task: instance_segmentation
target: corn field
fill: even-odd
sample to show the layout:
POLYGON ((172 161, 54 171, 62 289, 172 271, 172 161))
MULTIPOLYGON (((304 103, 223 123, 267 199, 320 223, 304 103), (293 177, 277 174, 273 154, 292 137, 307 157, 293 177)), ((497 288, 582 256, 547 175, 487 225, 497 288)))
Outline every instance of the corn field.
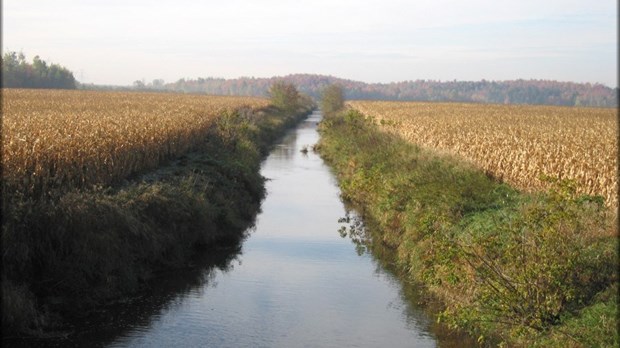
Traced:
POLYGON ((2 154, 4 187, 12 192, 17 189, 27 196, 45 194, 57 188, 86 188, 96 185, 105 185, 127 177, 133 173, 155 167, 165 160, 185 153, 204 140, 208 130, 219 115, 246 107, 255 109, 269 105, 269 100, 257 98, 189 95, 154 93, 2 89, 2 154))
POLYGON ((548 184, 540 178, 545 175, 558 178, 575 180, 580 193, 604 196, 607 206, 618 207, 618 146, 617 109, 598 108, 576 108, 541 106, 489 105, 445 103, 393 102, 371 101, 350 101, 348 105, 366 115, 375 117, 388 130, 413 143, 439 151, 457 155, 470 161, 488 173, 514 186, 527 191, 543 190, 548 188, 548 184))

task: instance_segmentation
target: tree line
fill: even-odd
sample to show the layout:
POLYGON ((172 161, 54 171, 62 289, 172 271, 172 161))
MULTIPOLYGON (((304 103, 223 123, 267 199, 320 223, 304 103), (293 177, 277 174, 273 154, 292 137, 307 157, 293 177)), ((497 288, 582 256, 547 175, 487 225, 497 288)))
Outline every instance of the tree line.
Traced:
POLYGON ((233 79, 213 78, 181 79, 175 82, 156 86, 167 90, 190 93, 203 93, 221 95, 237 95, 260 96, 268 95, 269 87, 276 81, 280 80, 296 85, 299 91, 312 97, 317 100, 321 98, 322 91, 329 85, 337 84, 342 88, 345 98, 351 99, 413 101, 494 103, 499 104, 529 104, 571 106, 618 107, 618 88, 611 88, 601 84, 579 83, 548 80, 470 81, 444 81, 422 80, 387 83, 366 83, 329 76, 308 74, 296 74, 282 77, 262 78, 245 77, 233 79))
POLYGON ((77 84, 76 80, 72 72, 66 68, 57 64, 49 64, 36 55, 30 64, 23 53, 11 52, 6 52, 1 59, 2 71, 2 88, 38 88, 75 89, 77 84))
POLYGON ((70 70, 57 64, 49 64, 36 55, 30 64, 22 52, 6 52, 1 59, 2 71, 2 87, 19 88, 110 89, 164 91, 226 95, 270 96, 270 87, 280 81, 296 86, 299 92, 316 100, 320 99, 325 88, 331 85, 339 85, 345 99, 450 102, 465 102, 507 104, 528 104, 573 106, 617 107, 619 90, 600 84, 565 82, 549 80, 467 81, 446 81, 422 80, 387 83, 367 83, 329 76, 312 74, 297 74, 281 77, 261 78, 245 77, 233 79, 213 78, 181 79, 172 83, 166 83, 161 79, 157 79, 152 82, 137 81, 131 86, 100 86, 79 84, 70 70))

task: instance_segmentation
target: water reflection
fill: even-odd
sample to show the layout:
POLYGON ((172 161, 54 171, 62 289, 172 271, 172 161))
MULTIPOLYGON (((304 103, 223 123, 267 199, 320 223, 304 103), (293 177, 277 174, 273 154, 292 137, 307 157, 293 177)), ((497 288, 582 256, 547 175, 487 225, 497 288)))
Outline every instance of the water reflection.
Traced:
POLYGON ((283 139, 282 143, 277 145, 271 150, 270 155, 283 159, 282 163, 286 163, 291 160, 292 160, 295 155, 295 149, 285 144, 295 143, 297 137, 295 133, 288 133, 283 139))
POLYGON ((148 287, 137 296, 125 302, 104 308, 97 312, 89 315, 88 320, 83 323, 87 325, 92 323, 91 329, 83 328, 80 335, 89 345, 93 342, 100 342, 104 345, 125 334, 132 330, 150 327, 166 313, 179 310, 179 308, 188 297, 203 296, 208 289, 217 286, 217 275, 232 271, 239 262, 241 251, 241 243, 237 243, 210 249, 200 254, 193 260, 193 264, 186 268, 163 272, 149 282, 148 287))
POLYGON ((193 296, 202 296, 208 288, 217 287, 217 275, 232 271, 239 262, 239 258, 241 254, 241 245, 240 241, 212 248, 197 254, 185 268, 161 272, 153 277, 140 292, 130 297, 122 299, 115 303, 84 313, 80 316, 71 318, 68 324, 73 329, 67 337, 59 338, 28 338, 5 342, 8 346, 15 347, 103 347, 132 331, 140 331, 151 326, 167 312, 176 311, 186 298, 193 296))
POLYGON ((342 218, 338 219, 338 223, 342 224, 338 230, 339 235, 343 238, 348 237, 355 246, 357 255, 361 256, 365 253, 371 253, 372 237, 365 227, 364 220, 356 214, 352 214, 351 210, 347 210, 346 215, 342 218))
POLYGON ((398 285, 400 296, 403 302, 402 311, 408 326, 413 330, 428 332, 432 332, 437 339, 438 346, 447 348, 474 347, 478 346, 477 341, 465 333, 450 329, 436 321, 436 315, 441 309, 441 304, 424 292, 423 285, 414 283, 408 278, 403 270, 398 268, 395 258, 395 251, 391 250, 382 243, 373 240, 380 240, 379 228, 367 219, 363 219, 350 204, 345 203, 346 209, 345 215, 338 219, 339 227, 338 232, 341 237, 350 240, 355 246, 356 252, 360 255, 367 254, 371 255, 376 264, 375 273, 379 276, 383 276, 388 281, 398 285))
POLYGON ((125 304, 120 304, 88 317, 89 323, 83 334, 76 336, 70 344, 77 346, 144 347, 162 346, 215 347, 411 347, 450 346, 454 340, 446 340, 435 326, 432 317, 417 305, 417 295, 402 285, 390 262, 382 259, 380 249, 372 244, 364 224, 347 211, 340 200, 340 193, 333 175, 316 153, 300 153, 302 146, 311 146, 319 140, 316 125, 322 116, 316 112, 297 129, 290 132, 272 151, 260 170, 267 179, 267 197, 257 218, 256 227, 242 246, 231 246, 220 254, 206 253, 193 269, 176 271, 158 278, 147 292, 125 304), (338 223, 342 216, 349 217, 338 223))

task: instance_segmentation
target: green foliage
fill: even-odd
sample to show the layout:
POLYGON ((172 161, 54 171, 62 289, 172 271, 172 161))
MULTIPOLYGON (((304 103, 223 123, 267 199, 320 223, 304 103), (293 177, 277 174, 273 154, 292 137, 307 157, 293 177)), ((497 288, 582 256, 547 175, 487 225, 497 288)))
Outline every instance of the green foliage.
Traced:
POLYGON ((269 90, 269 95, 271 99, 273 105, 285 111, 290 112, 295 112, 300 105, 300 95, 296 88, 293 84, 282 81, 277 81, 272 84, 269 90))
POLYGON ((531 336, 521 338, 521 342, 531 342, 531 347, 565 347, 569 342, 569 346, 586 347, 616 347, 620 346, 620 334, 618 328, 618 288, 617 282, 597 295, 593 303, 574 313, 571 313, 562 318, 562 325, 550 328, 550 330, 541 334, 537 332, 531 333, 531 336))
MULTIPOLYGON (((542 332, 561 323, 561 316, 591 302, 594 295, 615 281, 616 252, 612 238, 601 236, 606 229, 603 203, 575 196, 573 190, 566 190, 566 183, 559 183, 559 190, 538 196, 512 207, 464 221, 450 237, 443 240, 444 248, 454 251, 450 271, 436 272, 439 277, 461 276, 459 284, 446 284, 454 291, 466 291, 472 293, 466 309, 448 310, 457 323, 493 322, 511 337, 516 337, 523 331, 531 330, 542 332)), ((431 255, 429 262, 436 268, 444 261, 431 255)))
MULTIPOLYGON (((585 323, 581 317, 585 307, 598 303, 597 294, 612 284, 617 284, 616 268, 618 263, 616 237, 610 236, 607 213, 600 197, 576 196, 574 183, 556 180, 554 190, 536 195, 522 194, 507 186, 492 180, 478 170, 451 157, 440 155, 417 147, 379 130, 374 120, 355 111, 349 111, 327 117, 321 124, 322 139, 318 147, 323 157, 335 168, 344 197, 362 208, 364 216, 379 224, 382 229, 379 240, 395 252, 398 265, 408 273, 412 280, 424 283, 430 292, 442 300, 446 308, 439 318, 448 324, 467 329, 481 337, 495 337, 500 341, 527 346, 550 335, 565 330, 568 317, 585 323)), ((600 328, 586 327, 584 335, 559 335, 559 342, 589 346, 593 336, 586 333, 600 328)), ((609 320, 616 324, 615 317, 609 315, 609 320)))
POLYGON ((320 107, 323 114, 328 115, 341 110, 344 106, 344 97, 342 87, 338 85, 329 85, 322 91, 321 96, 321 100, 320 107))
POLYGON ((15 88, 45 88, 76 89, 76 81, 71 71, 57 64, 48 65, 45 61, 41 60, 39 56, 35 56, 32 63, 27 62, 23 53, 9 52, 4 54, 1 62, 2 68, 2 87, 15 88))

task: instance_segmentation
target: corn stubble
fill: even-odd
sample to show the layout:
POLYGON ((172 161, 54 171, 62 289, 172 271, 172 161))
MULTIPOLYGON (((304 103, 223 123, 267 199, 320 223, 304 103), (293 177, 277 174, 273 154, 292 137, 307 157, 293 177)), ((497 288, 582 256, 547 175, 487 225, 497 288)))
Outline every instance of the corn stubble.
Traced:
POLYGON ((18 191, 28 197, 37 197, 66 189, 81 188, 90 188, 95 185, 108 185, 137 172, 156 167, 165 160, 185 153, 204 141, 209 129, 218 116, 244 108, 256 109, 267 106, 270 101, 260 98, 188 95, 149 93, 4 89, 2 111, 2 143, 3 179, 5 187, 10 192, 18 191))
POLYGON ((489 105, 447 103, 393 102, 373 101, 352 101, 347 104, 366 115, 375 117, 388 130, 413 143, 440 151, 457 155, 468 160, 495 177, 526 191, 546 190, 550 185, 543 178, 547 176, 563 179, 570 179, 576 181, 579 193, 603 196, 608 206, 618 208, 618 197, 617 193, 618 177, 616 173, 618 163, 617 132, 617 109, 577 108, 542 106, 489 105))

